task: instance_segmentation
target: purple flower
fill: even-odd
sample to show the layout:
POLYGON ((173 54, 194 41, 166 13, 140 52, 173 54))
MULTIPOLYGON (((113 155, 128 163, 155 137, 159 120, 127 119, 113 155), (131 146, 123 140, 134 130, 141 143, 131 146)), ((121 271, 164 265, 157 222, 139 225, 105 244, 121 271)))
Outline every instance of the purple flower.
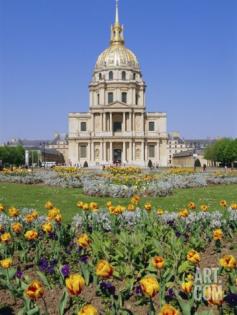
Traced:
POLYGON ((69 265, 65 265, 61 268, 61 272, 62 274, 65 278, 69 276, 70 272, 70 268, 69 265))
POLYGON ((47 270, 48 266, 48 260, 45 258, 41 258, 39 262, 39 267, 42 272, 45 272, 47 270))
POLYGON ((81 262, 86 264, 88 261, 89 257, 86 255, 82 255, 80 258, 80 262, 81 262))
POLYGON ((21 279, 23 275, 23 273, 19 268, 16 273, 16 277, 19 279, 21 279))
POLYGON ((138 286, 135 286, 134 290, 136 295, 140 295, 138 296, 142 295, 142 290, 140 285, 136 285, 138 286))
POLYGON ((173 300, 171 299, 175 298, 175 294, 173 289, 171 288, 169 288, 166 293, 166 297, 168 301, 173 300))
POLYGON ((178 231, 175 232, 177 233, 175 233, 177 238, 179 238, 181 235, 182 234, 178 231))
POLYGON ((236 307, 237 305, 237 294, 231 293, 230 293, 224 298, 225 302, 226 302, 231 306, 236 307))
POLYGON ((115 287, 109 282, 104 282, 104 281, 100 283, 100 288, 103 294, 108 295, 114 295, 115 293, 115 287))

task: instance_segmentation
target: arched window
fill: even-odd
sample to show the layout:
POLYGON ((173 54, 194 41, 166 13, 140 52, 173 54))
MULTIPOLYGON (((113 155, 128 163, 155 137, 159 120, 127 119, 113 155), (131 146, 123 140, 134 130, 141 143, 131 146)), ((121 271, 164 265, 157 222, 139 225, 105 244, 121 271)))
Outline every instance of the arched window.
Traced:
POLYGON ((109 80, 113 80, 113 72, 111 70, 109 73, 109 80))
POLYGON ((126 80, 126 72, 124 71, 122 71, 122 80, 126 80))
POLYGON ((136 73, 134 73, 133 76, 133 80, 136 80, 136 73))
POLYGON ((103 74, 99 73, 99 80, 102 80, 102 75, 103 74))

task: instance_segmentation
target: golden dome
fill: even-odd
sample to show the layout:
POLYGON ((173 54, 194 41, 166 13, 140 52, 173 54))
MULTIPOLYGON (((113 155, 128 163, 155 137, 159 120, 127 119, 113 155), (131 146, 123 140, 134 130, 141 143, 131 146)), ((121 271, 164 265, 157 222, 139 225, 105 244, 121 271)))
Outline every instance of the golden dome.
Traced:
POLYGON ((103 51, 99 56, 96 63, 95 69, 98 70, 103 70, 101 69, 120 67, 128 69, 139 70, 140 68, 138 61, 134 53, 130 50, 124 46, 123 26, 120 25, 119 21, 118 4, 118 0, 116 2, 116 13, 115 22, 111 29, 111 34, 110 47, 103 51))
POLYGON ((113 68, 117 67, 126 68, 131 68, 137 70, 139 70, 139 64, 137 59, 134 53, 123 45, 111 45, 111 46, 101 53, 98 58, 96 64, 96 70, 107 68, 113 68))

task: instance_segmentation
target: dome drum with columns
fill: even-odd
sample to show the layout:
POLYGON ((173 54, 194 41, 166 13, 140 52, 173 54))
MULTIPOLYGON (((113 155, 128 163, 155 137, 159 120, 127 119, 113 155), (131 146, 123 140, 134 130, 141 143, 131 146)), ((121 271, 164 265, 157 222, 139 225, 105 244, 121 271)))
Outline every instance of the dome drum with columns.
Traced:
POLYGON ((69 164, 75 165, 79 164, 83 165, 86 160, 90 166, 119 162, 134 165, 147 166, 148 160, 152 160, 154 164, 161 166, 167 166, 167 158, 166 149, 167 137, 166 114, 158 112, 156 113, 146 113, 145 100, 146 85, 143 79, 138 60, 134 53, 125 46, 123 28, 120 24, 118 10, 118 1, 116 1, 116 13, 115 22, 111 29, 111 33, 110 46, 98 56, 92 79, 89 85, 89 113, 69 113, 69 164))

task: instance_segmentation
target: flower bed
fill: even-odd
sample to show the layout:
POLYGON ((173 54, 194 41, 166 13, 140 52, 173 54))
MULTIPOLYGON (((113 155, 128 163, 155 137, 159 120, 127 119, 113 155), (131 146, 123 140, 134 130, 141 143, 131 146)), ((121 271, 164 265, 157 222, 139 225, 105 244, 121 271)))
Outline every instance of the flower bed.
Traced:
POLYGON ((20 209, 14 208, 6 209, 0 204, 0 288, 1 302, 14 312, 20 311, 24 314, 122 314, 177 314, 213 314, 232 314, 236 313, 237 277, 237 269, 236 250, 233 245, 237 238, 237 204, 227 205, 225 200, 220 201, 220 210, 209 213, 207 205, 201 205, 199 210, 194 202, 190 202, 184 209, 169 213, 161 209, 154 209, 150 203, 145 204, 144 209, 140 208, 140 196, 134 195, 131 199, 129 205, 125 207, 108 202, 106 209, 100 209, 95 202, 88 203, 78 202, 79 213, 73 220, 71 225, 64 225, 61 211, 50 202, 45 203, 46 212, 42 217, 33 209, 20 209), (200 277, 203 267, 217 267, 216 272, 218 283, 213 280, 202 283, 200 277), (197 286, 201 291, 201 300, 197 295, 197 286), (11 296, 16 300, 11 303, 11 296))
POLYGON ((109 168, 109 175, 108 170, 104 171, 90 171, 78 170, 74 168, 69 168, 61 167, 53 171, 43 171, 31 172, 19 170, 9 171, 0 173, 0 182, 6 182, 28 184, 42 184, 51 186, 55 186, 67 188, 83 188, 84 193, 91 196, 104 196, 125 198, 130 197, 134 194, 139 194, 143 196, 166 196, 172 193, 174 189, 201 187, 209 185, 230 184, 237 184, 237 176, 227 176, 221 176, 210 173, 191 173, 189 170, 188 173, 182 173, 182 170, 178 170, 178 174, 170 174, 169 172, 159 173, 142 173, 140 168, 123 168, 117 167, 109 168))

